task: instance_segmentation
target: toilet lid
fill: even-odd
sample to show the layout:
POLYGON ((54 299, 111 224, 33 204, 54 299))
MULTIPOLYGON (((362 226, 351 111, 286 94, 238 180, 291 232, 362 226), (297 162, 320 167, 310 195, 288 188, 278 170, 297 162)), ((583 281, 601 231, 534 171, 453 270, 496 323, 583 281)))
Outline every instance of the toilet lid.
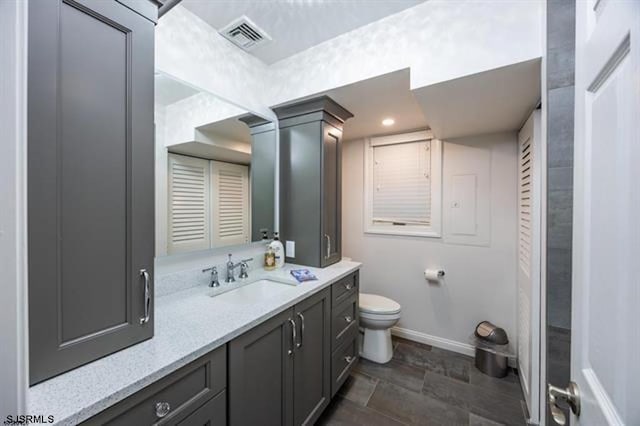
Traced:
POLYGON ((383 314, 395 314, 400 312, 401 306, 396 302, 388 298, 379 295, 363 293, 360 293, 359 300, 359 308, 361 312, 383 314))

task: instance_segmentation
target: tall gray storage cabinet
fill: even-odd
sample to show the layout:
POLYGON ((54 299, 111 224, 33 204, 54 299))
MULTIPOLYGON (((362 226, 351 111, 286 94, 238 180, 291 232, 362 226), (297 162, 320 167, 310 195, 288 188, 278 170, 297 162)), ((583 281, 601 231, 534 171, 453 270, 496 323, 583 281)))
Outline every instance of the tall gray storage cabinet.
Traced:
POLYGON ((275 169, 277 148, 276 128, 275 123, 251 114, 238 118, 250 128, 252 140, 251 145, 251 154, 252 158, 250 174, 251 186, 251 241, 260 241, 262 237, 262 231, 266 229, 269 235, 273 232, 275 221, 274 206, 275 194, 275 169))
POLYGON ((325 267, 339 261, 341 257, 341 158, 342 130, 344 122, 353 115, 326 95, 292 105, 276 108, 275 112, 279 118, 281 159, 280 172, 280 231, 284 240, 295 241, 295 258, 288 253, 286 261, 317 267, 325 267))
POLYGON ((28 94, 28 208, 30 384, 36 383, 149 338, 153 336, 154 190, 154 30, 157 8, 156 2, 124 0, 33 0, 29 11, 28 94))

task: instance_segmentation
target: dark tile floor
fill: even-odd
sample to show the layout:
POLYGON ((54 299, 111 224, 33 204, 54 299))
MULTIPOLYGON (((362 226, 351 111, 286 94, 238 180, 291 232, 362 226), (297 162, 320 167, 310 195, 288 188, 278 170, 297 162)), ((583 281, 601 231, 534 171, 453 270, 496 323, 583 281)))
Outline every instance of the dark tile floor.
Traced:
POLYGON ((353 373, 339 392, 318 422, 319 425, 461 425, 477 426, 510 425, 526 425, 519 378, 512 370, 506 378, 496 379, 485 375, 475 368, 473 358, 406 340, 394 338, 395 351, 392 361, 383 365, 361 360, 353 373))

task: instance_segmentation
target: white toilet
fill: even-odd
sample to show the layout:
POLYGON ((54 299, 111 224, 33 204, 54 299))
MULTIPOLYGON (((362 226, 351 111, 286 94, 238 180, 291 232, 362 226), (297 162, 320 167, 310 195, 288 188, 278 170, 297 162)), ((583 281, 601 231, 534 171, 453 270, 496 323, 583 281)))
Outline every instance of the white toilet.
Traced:
POLYGON ((401 306, 396 302, 388 298, 374 294, 360 293, 359 300, 359 305, 360 325, 364 331, 364 336, 361 340, 360 356, 371 361, 378 363, 386 363, 390 361, 393 355, 393 348, 391 338, 390 328, 396 324, 400 318, 401 306))

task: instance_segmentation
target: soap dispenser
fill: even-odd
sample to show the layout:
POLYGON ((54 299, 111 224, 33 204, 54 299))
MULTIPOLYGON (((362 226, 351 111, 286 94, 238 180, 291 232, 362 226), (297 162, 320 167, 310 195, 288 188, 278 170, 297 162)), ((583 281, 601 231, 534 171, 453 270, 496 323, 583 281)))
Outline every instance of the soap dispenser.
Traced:
POLYGON ((264 257, 264 269, 268 271, 272 271, 272 270, 276 269, 276 260, 275 253, 271 246, 272 245, 268 245, 264 257))
POLYGON ((285 252, 284 247, 282 243, 279 239, 279 233, 274 231, 274 236, 273 241, 268 245, 273 251, 275 255, 275 268, 283 268, 285 261, 285 252))

